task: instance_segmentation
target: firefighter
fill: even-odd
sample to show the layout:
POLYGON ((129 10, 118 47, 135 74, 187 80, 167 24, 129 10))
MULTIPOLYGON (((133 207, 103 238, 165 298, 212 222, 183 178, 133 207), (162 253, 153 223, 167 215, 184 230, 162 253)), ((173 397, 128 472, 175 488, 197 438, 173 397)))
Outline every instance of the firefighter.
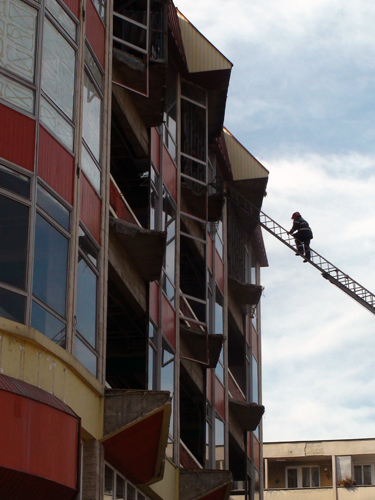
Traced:
POLYGON ((309 225, 307 221, 303 219, 299 212, 294 212, 291 218, 293 221, 293 225, 291 229, 288 233, 294 236, 298 253, 295 254, 304 256, 304 262, 310 261, 310 242, 313 238, 313 234, 309 225))

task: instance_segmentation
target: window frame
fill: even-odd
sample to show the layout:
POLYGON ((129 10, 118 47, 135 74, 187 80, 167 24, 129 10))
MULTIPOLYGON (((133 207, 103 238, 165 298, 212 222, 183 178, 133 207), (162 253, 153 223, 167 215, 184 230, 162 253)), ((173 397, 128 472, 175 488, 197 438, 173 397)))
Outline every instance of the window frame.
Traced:
POLYGON ((315 489, 321 487, 320 466, 315 464, 309 463, 305 465, 285 466, 285 489, 315 489), (312 482, 312 469, 316 469, 314 468, 318 469, 318 486, 303 486, 303 469, 309 469, 310 485, 312 482), (288 471, 295 470, 297 471, 297 487, 289 486, 288 475, 288 471))

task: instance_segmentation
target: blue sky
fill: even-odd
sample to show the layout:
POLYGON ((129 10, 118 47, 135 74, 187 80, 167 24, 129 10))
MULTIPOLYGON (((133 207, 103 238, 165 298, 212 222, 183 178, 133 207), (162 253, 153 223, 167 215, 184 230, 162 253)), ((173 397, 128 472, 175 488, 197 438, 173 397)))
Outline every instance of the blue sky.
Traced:
MULTIPOLYGON (((190 0, 175 0, 175 6, 234 64, 229 91, 225 125, 235 136, 271 172, 263 210, 288 230, 291 226, 291 214, 297 210, 311 223, 314 233, 311 247, 375 294, 375 201, 375 38, 373 34, 375 10, 368 0, 345 2, 341 0, 240 0, 202 0, 198 3, 190 0)), ((264 439, 268 441, 335 439, 371 437, 375 436, 375 316, 320 276, 318 271, 298 258, 272 236, 264 234, 270 267, 262 271, 262 284, 266 287, 262 300, 263 400, 266 410, 264 421, 264 439)))

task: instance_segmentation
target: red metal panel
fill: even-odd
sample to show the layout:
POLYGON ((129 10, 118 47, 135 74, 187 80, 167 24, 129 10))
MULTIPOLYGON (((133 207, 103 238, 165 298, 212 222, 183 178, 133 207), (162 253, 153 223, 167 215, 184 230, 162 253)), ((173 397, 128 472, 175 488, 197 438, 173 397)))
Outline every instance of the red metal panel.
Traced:
POLYGON ((9 392, 23 396, 45 404, 78 418, 78 417, 69 406, 55 396, 33 385, 17 379, 4 375, 0 375, 0 391, 4 391, 9 392))
POLYGON ((93 4, 91 0, 87 0, 86 9, 86 36, 98 59, 104 69, 105 63, 105 29, 96 9, 93 4))
POLYGON ((119 219, 129 222, 133 224, 138 225, 138 224, 133 215, 129 210, 127 206, 123 200, 118 190, 112 180, 110 182, 110 204, 115 212, 119 219))
POLYGON ((210 235, 208 235, 207 240, 207 260, 208 266, 211 272, 213 272, 213 250, 214 246, 213 245, 213 241, 210 235))
POLYGON ((252 434, 251 432, 247 432, 247 454, 250 459, 253 457, 251 449, 252 438, 252 434))
POLYGON ((158 171, 160 172, 160 136, 156 128, 152 128, 151 131, 151 160, 158 171))
POLYGON ((53 482, 58 483, 74 490, 77 485, 79 430, 79 420, 71 415, 29 398, 1 390, 0 395, 0 440, 1 444, 0 451, 0 467, 11 470, 15 470, 38 478, 41 477, 53 482))
POLYGON ((177 199, 177 169, 174 163, 169 154, 168 150, 164 146, 163 153, 163 179, 172 197, 176 201, 177 199))
POLYGON ((220 381, 215 374, 215 407, 217 411, 224 421, 225 421, 225 391, 224 387, 220 381))
POLYGON ((224 295, 224 264, 219 255, 217 251, 215 251, 215 278, 217 285, 218 283, 219 288, 224 295))
POLYGON ((77 18, 80 18, 80 14, 79 9, 80 1, 78 0, 63 0, 65 4, 77 18))
POLYGON ((8 160, 30 171, 34 171, 35 147, 35 141, 36 121, 2 104, 0 104, 0 157, 8 160))
POLYGON ((77 494, 77 490, 69 488, 63 485, 47 480, 47 479, 26 474, 22 472, 8 469, 0 467, 0 484, 1 500, 16 500, 20 499, 35 500, 73 500, 77 494))
POLYGON ((206 388, 207 394, 207 398, 210 403, 213 403, 213 370, 209 369, 210 370, 206 370, 207 375, 206 388))
POLYGON ((157 324, 155 325, 159 325, 159 287, 157 283, 156 282, 152 282, 150 283, 149 294, 149 311, 151 319, 157 324))
POLYGON ((172 346, 174 349, 176 345, 176 319, 175 312, 171 305, 163 294, 162 301, 162 329, 163 333, 172 346))
POLYGON ((144 484, 155 478, 159 473, 159 467, 158 460, 161 456, 160 450, 161 436, 163 426, 164 410, 161 410, 130 426, 103 442, 105 450, 105 458, 131 481, 136 484, 144 484))
POLYGON ((260 471, 260 443, 257 439, 253 433, 253 455, 255 468, 259 471, 260 471))
POLYGON ((74 179, 74 156, 67 151, 58 141, 41 126, 39 128, 39 147, 38 170, 38 175, 44 180, 59 194, 70 204, 73 205, 74 179))
POLYGON ((84 174, 82 174, 81 179, 81 220, 85 225, 92 235, 97 241, 100 245, 101 212, 101 201, 100 199, 86 178, 84 174))

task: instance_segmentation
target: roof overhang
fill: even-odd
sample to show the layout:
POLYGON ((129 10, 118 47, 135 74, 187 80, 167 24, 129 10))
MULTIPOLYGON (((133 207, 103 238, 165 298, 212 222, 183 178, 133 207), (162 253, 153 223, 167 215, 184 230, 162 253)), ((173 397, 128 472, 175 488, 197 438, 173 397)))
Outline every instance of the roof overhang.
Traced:
POLYGON ((110 217, 110 231, 114 234, 121 244, 126 253, 135 264, 140 274, 145 281, 153 281, 159 279, 161 272, 166 246, 166 232, 148 230, 125 221, 110 217))
POLYGON ((151 484, 160 480, 163 476, 171 408, 171 400, 169 392, 163 391, 144 391, 106 390, 105 404, 104 431, 105 436, 102 440, 105 452, 105 458, 135 484, 151 484))
POLYGON ((231 471, 219 470, 193 469, 180 469, 180 483, 179 500, 227 500, 229 497, 233 486, 232 475, 231 471))
POLYGON ((173 38, 177 46, 182 66, 185 66, 185 71, 182 71, 184 77, 191 82, 206 89, 208 93, 208 136, 209 142, 220 136, 224 120, 225 109, 231 71, 233 64, 212 44, 207 40, 181 12, 177 10, 178 26, 172 16, 170 16, 170 27, 173 38))
POLYGON ((181 322, 180 326, 181 346, 181 357, 192 360, 205 365, 209 368, 215 368, 218 362, 224 339, 223 335, 219 334, 207 334, 197 328, 189 327, 181 322))
POLYGON ((240 307, 244 308, 244 307, 253 305, 254 306, 258 304, 259 302, 264 288, 260 285, 244 283, 234 278, 228 277, 228 281, 229 289, 230 293, 234 296, 235 300, 240 307))
POLYGON ((55 396, 31 384, 0 374, 0 399, 1 415, 0 438, 0 496, 2 500, 11 500, 22 498, 33 500, 74 500, 78 491, 78 464, 80 436, 80 418, 64 403, 55 396))
POLYGON ((229 406, 230 410, 234 415, 240 424, 244 431, 253 431, 256 429, 260 422, 265 410, 264 406, 253 402, 247 403, 229 398, 229 406))

